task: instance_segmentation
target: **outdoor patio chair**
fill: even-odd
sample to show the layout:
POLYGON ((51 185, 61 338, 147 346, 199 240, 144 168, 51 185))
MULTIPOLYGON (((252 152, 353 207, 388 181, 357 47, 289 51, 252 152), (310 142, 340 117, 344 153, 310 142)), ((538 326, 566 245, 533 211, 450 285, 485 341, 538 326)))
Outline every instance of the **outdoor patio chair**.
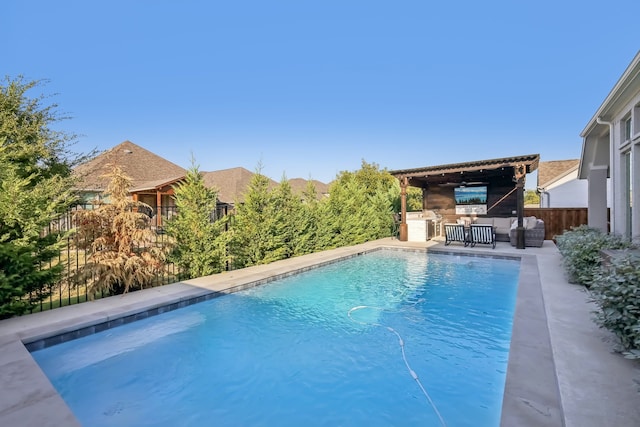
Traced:
POLYGON ((459 242, 463 243, 465 247, 469 244, 464 224, 444 224, 445 230, 445 246, 449 245, 452 242, 459 242))
POLYGON ((477 243, 484 244, 491 244, 493 249, 495 249, 496 243, 496 238, 494 228, 492 225, 484 224, 470 224, 470 244, 473 248, 477 243))

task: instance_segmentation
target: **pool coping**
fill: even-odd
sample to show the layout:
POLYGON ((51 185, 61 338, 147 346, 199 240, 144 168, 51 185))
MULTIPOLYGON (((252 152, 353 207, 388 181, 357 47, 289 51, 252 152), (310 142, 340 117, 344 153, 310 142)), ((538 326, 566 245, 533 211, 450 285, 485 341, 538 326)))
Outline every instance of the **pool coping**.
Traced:
POLYGON ((418 245, 389 239, 385 239, 360 245, 331 250, 272 263, 195 279, 26 316, 0 321, 0 387, 5 391, 0 397, 0 425, 72 426, 80 424, 31 356, 29 351, 94 333, 105 329, 264 283, 348 258, 387 248, 473 256, 514 258, 522 260, 502 410, 501 426, 565 426, 564 419, 536 255, 525 253, 505 253, 497 249, 446 247, 437 241, 418 245))

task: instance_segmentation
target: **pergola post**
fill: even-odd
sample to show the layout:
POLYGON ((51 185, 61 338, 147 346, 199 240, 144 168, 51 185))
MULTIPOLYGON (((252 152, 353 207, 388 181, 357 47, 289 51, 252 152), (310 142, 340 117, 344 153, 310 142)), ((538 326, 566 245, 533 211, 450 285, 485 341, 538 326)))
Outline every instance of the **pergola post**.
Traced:
POLYGON ((523 225, 524 209, 524 191, 526 171, 526 166, 521 164, 514 167, 514 178, 516 182, 516 201, 517 217, 516 240, 516 249, 525 249, 525 230, 523 225))
POLYGON ((160 190, 156 188, 156 226, 159 226, 158 227, 162 225, 162 214, 161 216, 162 210, 162 194, 160 190))
POLYGON ((406 176, 402 176, 400 179, 401 195, 401 222, 399 228, 399 241, 408 241, 408 229, 406 219, 406 200, 407 192, 408 180, 406 176))

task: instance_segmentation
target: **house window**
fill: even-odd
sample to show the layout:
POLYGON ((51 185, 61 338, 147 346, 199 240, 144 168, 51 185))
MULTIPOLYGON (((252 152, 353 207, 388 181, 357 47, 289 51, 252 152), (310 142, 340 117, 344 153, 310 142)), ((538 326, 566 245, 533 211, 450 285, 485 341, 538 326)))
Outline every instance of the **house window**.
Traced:
POLYGON ((633 112, 631 118, 633 119, 631 124, 632 128, 632 138, 633 136, 637 136, 640 132, 640 104, 636 104, 633 110, 633 112))
POLYGON ((625 226, 625 235, 628 239, 632 237, 632 210, 633 202, 632 198, 633 184, 633 174, 631 154, 630 151, 623 154, 624 191, 623 191, 625 226))
POLYGON ((624 141, 628 141, 631 140, 632 134, 632 125, 631 118, 630 116, 624 120, 624 141))

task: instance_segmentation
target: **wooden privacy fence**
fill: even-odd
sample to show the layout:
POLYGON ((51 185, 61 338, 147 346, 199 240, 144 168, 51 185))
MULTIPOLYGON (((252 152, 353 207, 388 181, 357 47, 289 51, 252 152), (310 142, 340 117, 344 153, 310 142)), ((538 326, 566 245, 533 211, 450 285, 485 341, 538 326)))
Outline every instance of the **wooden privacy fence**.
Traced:
POLYGON ((588 224, 588 208, 524 208, 524 216, 534 216, 541 219, 545 222, 545 240, 553 240, 555 236, 560 235, 574 227, 588 224))

